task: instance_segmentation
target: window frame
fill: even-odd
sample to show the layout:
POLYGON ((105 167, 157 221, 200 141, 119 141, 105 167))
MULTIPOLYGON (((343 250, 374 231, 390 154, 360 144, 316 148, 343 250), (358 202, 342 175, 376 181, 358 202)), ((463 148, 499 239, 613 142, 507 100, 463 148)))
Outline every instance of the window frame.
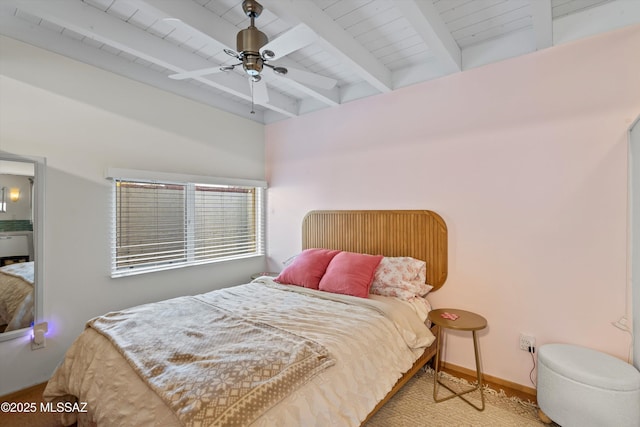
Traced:
POLYGON ((105 176, 111 183, 111 192, 110 257, 110 272, 111 278, 116 278, 186 267, 207 264, 264 256, 266 251, 266 227, 265 223, 266 191, 267 186, 265 181, 167 173, 113 168, 109 168, 105 176), (185 253, 186 261, 137 267, 131 266, 118 268, 116 263, 117 251, 117 242, 118 206, 116 186, 116 181, 125 181, 156 184, 185 185, 185 253), (194 244, 193 240, 195 223, 193 219, 195 214, 195 194, 197 185, 206 185, 252 188, 255 192, 255 201, 253 225, 256 229, 255 238, 255 252, 205 259, 194 259, 189 253, 194 244))

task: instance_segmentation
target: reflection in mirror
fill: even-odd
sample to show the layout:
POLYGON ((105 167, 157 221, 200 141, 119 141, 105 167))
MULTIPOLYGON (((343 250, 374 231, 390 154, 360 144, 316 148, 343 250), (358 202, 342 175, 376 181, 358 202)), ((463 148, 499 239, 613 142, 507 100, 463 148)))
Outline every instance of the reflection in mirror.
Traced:
POLYGON ((23 157, 0 153, 0 192, 2 209, 0 209, 0 341, 28 334, 32 325, 41 318, 42 297, 42 238, 42 214, 44 160, 23 157))
POLYGON ((6 188, 4 187, 3 186, 0 190, 0 212, 6 212, 6 208, 5 193, 6 188))

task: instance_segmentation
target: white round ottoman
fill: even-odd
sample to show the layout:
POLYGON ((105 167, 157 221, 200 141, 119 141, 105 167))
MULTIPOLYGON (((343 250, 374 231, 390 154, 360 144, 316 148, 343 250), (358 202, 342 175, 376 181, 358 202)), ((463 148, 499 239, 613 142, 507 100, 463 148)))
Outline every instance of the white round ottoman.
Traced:
POLYGON ((634 366, 607 354, 579 346, 563 344, 546 344, 539 347, 538 364, 537 399, 541 411, 552 420, 564 427, 578 426, 582 427, 591 426, 640 427, 640 373, 634 366))

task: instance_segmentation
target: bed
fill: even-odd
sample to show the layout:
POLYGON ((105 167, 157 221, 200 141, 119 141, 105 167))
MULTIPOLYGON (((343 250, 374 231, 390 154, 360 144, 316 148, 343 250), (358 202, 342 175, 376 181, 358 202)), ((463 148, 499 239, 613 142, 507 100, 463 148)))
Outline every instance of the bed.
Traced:
POLYGON ((329 276, 348 279, 347 287, 357 280, 339 268, 355 264, 339 264, 337 260, 379 259, 394 260, 408 257, 426 262, 425 281, 435 290, 445 282, 447 273, 447 231, 443 219, 432 211, 312 211, 303 220, 302 253, 293 265, 300 266, 308 253, 333 254, 319 280, 321 289, 283 283, 287 272, 296 271, 293 266, 285 268, 279 281, 265 275, 249 283, 194 296, 188 296, 141 306, 92 319, 85 330, 70 348, 45 389, 44 400, 75 404, 76 412, 62 414, 63 424, 119 426, 150 425, 176 426, 217 425, 359 426, 363 424, 429 360, 435 355, 435 333, 425 326, 426 310, 424 301, 380 295, 358 296, 326 290, 340 281, 326 280, 329 276), (193 342, 186 348, 176 338, 183 335, 193 342), (241 324, 243 329, 226 329, 226 322, 241 324))
POLYGON ((33 321, 34 317, 34 262, 25 262, 10 264, 0 268, 0 328, 4 328, 0 332, 6 332, 29 327, 33 321))

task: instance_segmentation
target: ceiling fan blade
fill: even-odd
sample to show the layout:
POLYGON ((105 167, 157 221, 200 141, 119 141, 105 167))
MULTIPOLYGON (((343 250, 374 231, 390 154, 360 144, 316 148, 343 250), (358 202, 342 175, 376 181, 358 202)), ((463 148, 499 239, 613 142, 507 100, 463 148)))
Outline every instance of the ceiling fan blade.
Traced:
POLYGON ((263 79, 255 83, 250 77, 248 81, 253 94, 253 99, 255 103, 262 105, 268 103, 269 99, 267 87, 265 80, 263 79))
POLYGON ((214 67, 201 69, 200 69, 182 73, 178 73, 169 75, 168 77, 175 80, 183 80, 185 79, 199 77, 220 72, 222 73, 221 66, 214 67))
POLYGON ((271 61, 283 57, 292 52, 302 48, 314 42, 318 37, 316 33, 304 24, 298 24, 298 25, 289 30, 265 45, 260 50, 261 55, 266 50, 272 51, 275 55, 273 58, 269 58, 271 61))
POLYGON ((288 73, 284 76, 274 73, 276 75, 282 77, 289 78, 303 84, 327 90, 334 88, 337 83, 337 80, 317 74, 289 67, 287 67, 288 73))

